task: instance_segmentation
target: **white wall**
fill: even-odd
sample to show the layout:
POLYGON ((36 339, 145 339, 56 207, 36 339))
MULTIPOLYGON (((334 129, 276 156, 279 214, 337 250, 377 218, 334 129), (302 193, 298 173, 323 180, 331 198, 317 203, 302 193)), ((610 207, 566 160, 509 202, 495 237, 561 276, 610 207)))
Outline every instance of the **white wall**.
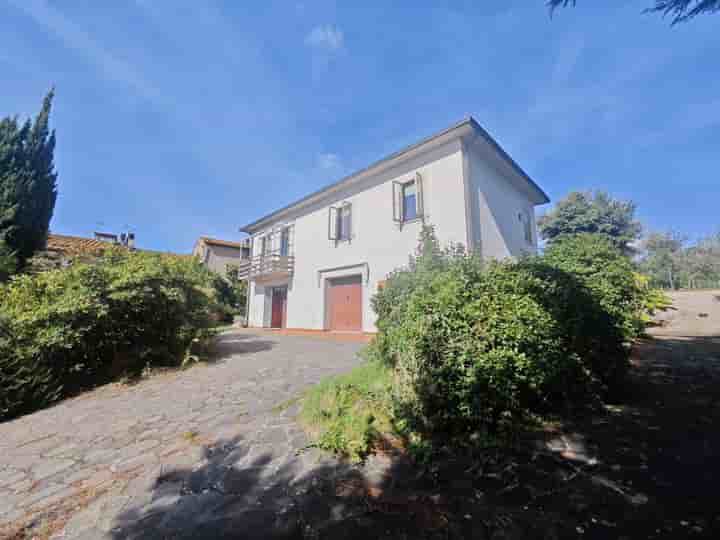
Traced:
POLYGON ((470 181, 469 185, 472 211, 472 234, 475 241, 475 247, 481 250, 483 256, 501 259, 509 257, 518 257, 527 253, 535 253, 537 249, 537 235, 535 227, 535 220, 534 206, 529 196, 518 189, 509 178, 499 171, 485 155, 482 147, 473 144, 466 146, 469 163, 470 181), (533 243, 525 241, 524 224, 518 220, 518 213, 525 211, 531 218, 533 243))
MULTIPOLYGON (((294 225, 294 242, 295 268, 288 292, 287 309, 287 327, 292 328, 324 329, 325 325, 325 280, 343 275, 363 274, 363 331, 375 331, 375 316, 370 305, 370 298, 376 292, 378 282, 384 280, 391 271, 407 263, 409 255, 415 251, 421 225, 419 221, 406 224, 401 227, 393 221, 393 199, 392 182, 410 180, 419 171, 423 182, 424 214, 428 223, 435 225, 439 240, 444 244, 452 242, 467 244, 462 155, 460 141, 456 140, 367 179, 326 201, 284 221, 294 225), (348 243, 328 240, 328 207, 344 202, 352 203, 352 238, 348 243)), ((249 320, 250 326, 263 326, 263 309, 265 288, 252 283, 250 292, 251 302, 249 320)), ((255 240, 255 253, 259 251, 260 241, 255 240)))

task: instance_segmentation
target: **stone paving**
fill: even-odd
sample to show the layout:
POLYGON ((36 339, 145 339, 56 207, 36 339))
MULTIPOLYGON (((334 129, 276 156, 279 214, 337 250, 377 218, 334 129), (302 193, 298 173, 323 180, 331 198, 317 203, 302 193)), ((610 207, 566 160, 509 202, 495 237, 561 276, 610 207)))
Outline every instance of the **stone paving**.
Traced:
POLYGON ((220 336, 217 362, 181 371, 156 375, 133 385, 108 385, 45 410, 0 425, 0 538, 9 526, 34 518, 61 518, 56 538, 142 538, 215 537, 227 534, 241 522, 247 537, 269 535, 251 524, 272 520, 274 532, 300 526, 293 514, 292 494, 309 490, 319 473, 332 475, 341 464, 307 448, 307 439, 294 419, 298 407, 291 400, 325 376, 346 371, 358 362, 356 354, 363 344, 305 337, 271 335, 238 329, 220 336))

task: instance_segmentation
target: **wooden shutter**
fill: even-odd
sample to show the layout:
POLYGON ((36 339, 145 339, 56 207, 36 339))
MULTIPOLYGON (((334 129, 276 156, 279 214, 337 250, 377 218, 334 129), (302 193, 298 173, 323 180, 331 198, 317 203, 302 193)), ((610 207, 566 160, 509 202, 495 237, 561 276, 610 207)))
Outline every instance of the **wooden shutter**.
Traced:
POLYGON ((424 214, 424 201, 423 180, 422 176, 418 171, 415 176, 416 192, 416 202, 417 216, 421 218, 424 214))
POLYGON ((352 239, 353 221, 353 216, 352 209, 353 211, 352 203, 346 203, 344 209, 347 213, 348 218, 347 219, 347 230, 343 230, 344 235, 344 239, 350 240, 352 239))
POLYGON ((335 207, 330 207, 328 215, 328 238, 331 240, 338 240, 338 209, 335 207))
POLYGON ((402 201, 403 193, 402 184, 398 182, 393 182, 393 220, 400 223, 403 221, 403 208, 402 201))

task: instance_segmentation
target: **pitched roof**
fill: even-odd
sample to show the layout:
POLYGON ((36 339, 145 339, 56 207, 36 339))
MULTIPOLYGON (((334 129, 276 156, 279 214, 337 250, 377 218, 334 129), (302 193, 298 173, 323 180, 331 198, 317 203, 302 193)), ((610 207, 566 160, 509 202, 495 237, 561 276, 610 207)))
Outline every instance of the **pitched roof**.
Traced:
POLYGON ((99 254, 104 250, 114 245, 108 242, 87 238, 65 235, 53 234, 49 234, 47 241, 47 250, 60 252, 71 255, 95 255, 99 254))
POLYGON ((234 242, 220 239, 216 239, 208 237, 200 236, 199 241, 209 244, 227 247, 231 247, 238 248, 247 247, 247 242, 234 242))
POLYGON ((391 162, 402 159, 413 154, 419 149, 431 143, 441 142, 449 137, 456 137, 471 133, 477 134, 489 144, 500 157, 526 184, 536 196, 536 204, 543 204, 549 202, 549 197, 539 186, 509 155, 498 143, 471 115, 459 122, 377 161, 288 205, 262 217, 240 228, 242 232, 250 233, 259 228, 264 224, 289 212, 300 208, 352 183, 382 168, 391 162))
MULTIPOLYGON (((127 248, 121 244, 89 238, 67 235, 51 234, 48 235, 46 250, 61 253, 72 256, 80 256, 84 255, 97 256, 109 248, 127 248)), ((151 250, 134 248, 132 251, 146 253, 154 253, 160 255, 184 258, 192 257, 192 254, 181 254, 151 250)))

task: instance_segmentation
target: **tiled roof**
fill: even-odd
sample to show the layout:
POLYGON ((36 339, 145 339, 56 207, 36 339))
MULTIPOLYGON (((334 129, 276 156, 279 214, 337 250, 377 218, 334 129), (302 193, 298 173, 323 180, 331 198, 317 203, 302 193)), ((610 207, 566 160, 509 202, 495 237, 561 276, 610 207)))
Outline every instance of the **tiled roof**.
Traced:
POLYGON ((241 242, 235 242, 218 239, 211 238, 207 237, 200 237, 199 240, 207 244, 217 245, 221 246, 230 247, 241 248, 246 246, 246 244, 241 242))
POLYGON ((52 251, 61 252, 70 255, 96 255, 114 245, 112 244, 94 239, 73 236, 53 234, 49 234, 47 241, 47 250, 52 251))
MULTIPOLYGON (((60 253, 71 256, 88 255, 96 256, 101 254, 105 250, 112 248, 119 248, 124 247, 119 244, 88 238, 65 235, 53 234, 49 234, 47 242, 47 250, 60 253)), ((134 252, 155 253, 160 255, 184 258, 192 257, 192 254, 180 254, 135 248, 134 252)))

